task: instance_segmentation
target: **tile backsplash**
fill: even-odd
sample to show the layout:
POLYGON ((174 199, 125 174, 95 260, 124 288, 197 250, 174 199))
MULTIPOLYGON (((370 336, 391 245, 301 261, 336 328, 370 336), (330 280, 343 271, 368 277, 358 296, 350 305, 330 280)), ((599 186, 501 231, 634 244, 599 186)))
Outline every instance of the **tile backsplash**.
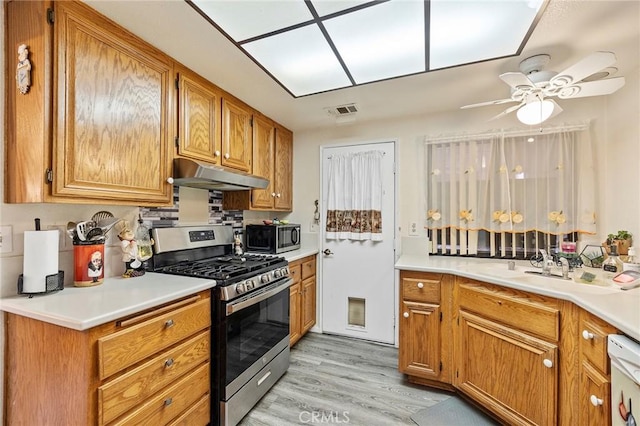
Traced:
MULTIPOLYGON (((174 187, 174 192, 173 197, 174 205, 170 207, 144 207, 140 208, 140 214, 147 225, 151 227, 168 227, 177 226, 179 222, 179 202, 179 187, 174 187)), ((222 191, 208 190, 208 224, 218 224, 231 225, 235 228, 241 229, 243 225, 243 210, 223 210, 222 205, 222 199, 223 195, 222 191)))

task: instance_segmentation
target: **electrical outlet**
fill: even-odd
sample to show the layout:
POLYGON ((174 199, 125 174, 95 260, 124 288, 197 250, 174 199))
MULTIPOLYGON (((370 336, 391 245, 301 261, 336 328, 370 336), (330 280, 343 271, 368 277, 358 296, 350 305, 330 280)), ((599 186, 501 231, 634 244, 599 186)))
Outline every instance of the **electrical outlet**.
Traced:
POLYGON ((417 222, 411 222, 409 226, 409 235, 412 236, 419 236, 419 231, 417 222))
POLYGON ((310 225, 310 232, 315 233, 319 232, 318 231, 318 224, 314 221, 312 221, 310 225))
POLYGON ((12 239, 13 237, 12 230, 12 226, 8 225, 9 226, 0 226, 0 253, 8 253, 12 252, 13 248, 13 243, 12 239))

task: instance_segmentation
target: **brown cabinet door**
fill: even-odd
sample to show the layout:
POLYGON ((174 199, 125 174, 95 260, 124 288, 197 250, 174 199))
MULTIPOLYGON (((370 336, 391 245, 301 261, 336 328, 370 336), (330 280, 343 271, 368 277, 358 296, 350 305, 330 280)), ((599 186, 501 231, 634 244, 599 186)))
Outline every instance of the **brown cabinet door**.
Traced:
POLYGON ((403 300, 401 304, 399 338, 399 370, 406 374, 423 378, 432 379, 439 379, 441 358, 440 329, 440 305, 414 302, 403 300))
POLYGON ((556 425, 557 413, 558 363, 557 346, 503 325, 462 310, 459 313, 459 331, 457 339, 457 362, 456 387, 509 423, 516 425, 556 425))
POLYGON ((269 120, 259 115, 254 115, 253 124, 253 174, 259 176, 263 177, 269 180, 269 185, 264 189, 256 189, 252 190, 252 207, 259 209, 272 209, 274 205, 274 200, 275 196, 274 189, 274 164, 275 132, 273 123, 269 120))
POLYGON ((290 290, 290 346, 292 346, 301 338, 301 301, 302 297, 301 292, 301 283, 300 282, 291 285, 290 290))
POLYGON ((316 321, 316 283, 315 276, 302 280, 302 334, 306 333, 310 329, 315 325, 316 321))
POLYGON ((174 133, 171 121, 173 63, 170 58, 125 31, 120 31, 107 19, 80 3, 72 2, 55 2, 55 46, 56 52, 54 72, 54 174, 53 195, 58 197, 89 198, 108 200, 139 201, 143 205, 165 204, 170 203, 173 189, 166 181, 170 174, 169 136, 174 133))
POLYGON ((232 98, 228 97, 222 99, 222 165, 228 167, 247 172, 252 172, 251 157, 252 159, 252 139, 251 124, 252 112, 249 107, 238 101, 232 98))
POLYGON ((275 193, 274 208, 277 210, 288 211, 292 211, 292 200, 293 196, 292 192, 293 160, 293 134, 288 130, 280 126, 276 126, 275 143, 274 191, 275 193))
POLYGON ((212 84, 185 68, 179 68, 178 73, 178 122, 179 134, 178 155, 204 161, 213 164, 220 164, 221 150, 221 92, 215 88, 212 84))
POLYGON ((610 404, 611 398, 610 391, 611 385, 609 379, 595 369, 592 365, 587 362, 583 362, 581 366, 580 377, 580 390, 579 394, 580 414, 580 424, 586 426, 606 426, 611 425, 611 411, 610 404))

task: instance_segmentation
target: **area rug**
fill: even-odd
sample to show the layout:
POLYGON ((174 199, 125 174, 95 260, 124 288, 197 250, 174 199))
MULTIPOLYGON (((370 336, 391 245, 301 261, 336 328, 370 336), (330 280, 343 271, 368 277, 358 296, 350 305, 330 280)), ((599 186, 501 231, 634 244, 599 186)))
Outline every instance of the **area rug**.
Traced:
POLYGON ((432 406, 422 409, 411 416, 411 419, 419 426, 491 426, 499 424, 477 409, 462 399, 457 397, 451 397, 432 406))

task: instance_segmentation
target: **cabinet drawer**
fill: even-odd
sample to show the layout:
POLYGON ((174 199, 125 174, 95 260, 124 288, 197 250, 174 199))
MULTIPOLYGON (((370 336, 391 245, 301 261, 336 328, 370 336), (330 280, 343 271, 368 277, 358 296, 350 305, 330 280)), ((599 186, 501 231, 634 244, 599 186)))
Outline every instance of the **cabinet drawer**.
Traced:
POLYGON ((312 276, 315 276, 316 272, 316 261, 315 257, 312 257, 312 258, 308 260, 303 262, 301 266, 301 279, 304 280, 312 276))
POLYGON ((293 280, 292 285, 293 285, 300 282, 301 280, 302 265, 299 263, 293 263, 289 265, 290 277, 293 280))
POLYGON ((139 323, 123 330, 102 338, 98 339, 98 362, 100 379, 103 379, 136 363, 151 355, 176 343, 210 326, 211 319, 210 306, 210 299, 206 298, 189 305, 178 308, 139 323))
POLYGON ((510 289, 488 285, 481 283, 465 282, 459 284, 458 293, 459 306, 473 311, 485 317, 498 321, 503 324, 528 332, 554 342, 559 341, 559 321, 560 313, 557 303, 547 301, 543 297, 510 289))
POLYGON ((440 303, 440 278, 438 275, 438 279, 425 278, 403 277, 401 285, 402 285, 402 299, 423 302, 440 303))
POLYGON ((140 366, 98 388, 98 411, 101 424, 107 424, 176 380, 209 358, 210 354, 210 331, 206 331, 170 350, 162 353, 140 366))
POLYGON ((167 426, 203 426, 209 424, 210 420, 210 402, 211 396, 208 394, 204 396, 194 405, 176 419, 167 426))
POLYGON ((140 405, 133 411, 111 424, 114 425, 164 425, 176 418, 182 413, 201 399, 202 396, 209 393, 210 385, 210 377, 209 375, 210 365, 208 362, 180 379, 171 386, 147 400, 140 405))
POLYGON ((615 328, 598 318, 585 311, 580 312, 579 344, 582 357, 586 359, 601 372, 608 376, 609 372, 609 366, 607 350, 607 335, 616 333, 618 331, 615 328))

